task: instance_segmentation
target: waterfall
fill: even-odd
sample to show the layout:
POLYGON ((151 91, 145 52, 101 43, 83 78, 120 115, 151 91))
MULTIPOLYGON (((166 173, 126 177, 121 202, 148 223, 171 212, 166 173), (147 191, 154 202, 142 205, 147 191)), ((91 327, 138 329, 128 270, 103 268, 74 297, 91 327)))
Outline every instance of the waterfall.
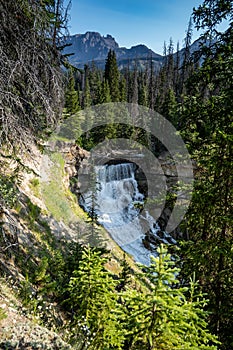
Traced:
POLYGON ((148 265, 150 261, 150 255, 153 253, 144 247, 142 240, 145 236, 143 222, 145 222, 154 236, 161 240, 157 233, 160 229, 152 216, 147 212, 141 216, 140 209, 144 203, 144 197, 138 188, 138 184, 135 178, 136 165, 132 163, 122 163, 120 164, 95 166, 95 188, 88 191, 82 195, 82 204, 86 211, 91 211, 94 202, 94 210, 100 224, 102 224, 121 248, 132 255, 136 261, 148 265))

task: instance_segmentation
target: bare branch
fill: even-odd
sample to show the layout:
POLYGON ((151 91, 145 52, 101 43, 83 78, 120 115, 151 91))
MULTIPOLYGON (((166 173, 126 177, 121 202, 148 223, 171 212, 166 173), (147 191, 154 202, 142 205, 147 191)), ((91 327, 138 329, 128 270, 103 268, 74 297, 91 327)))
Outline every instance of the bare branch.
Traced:
MULTIPOLYGON (((41 135, 44 131, 53 129, 61 116, 63 104, 63 76, 61 68, 61 56, 55 45, 53 45, 54 37, 54 25, 58 26, 58 18, 55 19, 57 23, 51 20, 52 9, 47 5, 42 5, 42 1, 30 0, 12 1, 0 0, 1 25, 0 28, 0 81, 0 147, 7 143, 19 147, 23 147, 28 145, 41 135)), ((55 32, 59 35, 59 29, 55 32)))

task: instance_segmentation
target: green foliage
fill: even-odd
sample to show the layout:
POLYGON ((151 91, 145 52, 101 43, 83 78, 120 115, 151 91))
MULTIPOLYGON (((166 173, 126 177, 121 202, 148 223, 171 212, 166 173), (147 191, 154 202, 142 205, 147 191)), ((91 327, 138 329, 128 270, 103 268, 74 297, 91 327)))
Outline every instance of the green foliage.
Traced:
POLYGON ((29 221, 31 225, 31 226, 35 226, 34 225, 36 221, 36 219, 38 219, 41 213, 41 209, 36 205, 32 203, 30 199, 27 200, 28 217, 29 221))
MULTIPOLYGON (((90 84, 90 88, 91 94, 92 104, 95 105, 101 103, 100 101, 102 94, 103 72, 99 69, 96 67, 94 62, 92 62, 86 73, 88 76, 90 84)), ((108 102, 110 101, 105 101, 108 102)))
POLYGON ((206 319, 207 315, 204 309, 206 302, 196 283, 191 282, 189 287, 184 288, 180 287, 178 277, 179 269, 175 267, 175 262, 163 246, 159 249, 157 258, 152 258, 150 266, 141 266, 141 271, 137 276, 128 265, 125 258, 121 263, 122 269, 119 276, 113 275, 106 267, 111 260, 105 249, 92 248, 88 246, 83 246, 78 243, 69 243, 61 242, 59 251, 49 240, 42 250, 37 250, 37 256, 34 262, 28 261, 24 280, 20 284, 19 294, 24 306, 33 317, 43 323, 60 329, 61 325, 53 305, 49 305, 49 301, 57 305, 69 322, 65 327, 68 338, 74 349, 116 350, 155 349, 162 350, 175 349, 179 350, 216 349, 216 339, 208 332, 206 319))
MULTIPOLYGON (((105 251, 88 246, 84 247, 73 243, 68 246, 65 254, 58 252, 49 259, 44 255, 32 278, 43 300, 49 293, 59 300, 67 315, 72 314, 71 332, 72 336, 70 340, 74 348, 81 349, 143 349, 177 349, 181 350, 216 349, 217 339, 207 331, 207 315, 204 309, 207 302, 198 288, 198 284, 191 281, 189 287, 184 288, 179 286, 178 276, 179 270, 165 248, 160 246, 158 258, 152 258, 150 266, 141 266, 143 272, 139 274, 138 289, 133 289, 129 282, 132 272, 124 260, 122 264, 123 268, 118 280, 104 267, 109 260, 105 251), (124 284, 119 289, 119 281, 124 284)), ((27 278, 21 290, 21 294, 25 305, 29 304, 36 316, 41 304, 40 299, 32 297, 32 285, 27 278)))
POLYGON ((125 290, 128 285, 130 284, 131 280, 132 269, 130 267, 126 260, 126 256, 124 253, 124 258, 121 264, 122 269, 119 275, 119 278, 120 282, 117 287, 117 289, 118 291, 125 290))
POLYGON ((110 94, 112 102, 117 102, 120 100, 119 81, 119 73, 117 64, 116 55, 114 51, 110 50, 107 57, 106 62, 104 75, 105 79, 108 83, 109 84, 110 94))
POLYGON ((47 182, 41 182, 41 190, 46 206, 50 212, 58 221, 62 219, 67 223, 73 220, 74 216, 75 215, 68 197, 69 197, 69 193, 66 193, 62 181, 64 170, 64 160, 60 153, 53 153, 51 156, 51 160, 53 161, 53 165, 50 172, 49 177, 50 182, 46 181, 47 182))
POLYGON ((138 99, 138 104, 140 105, 147 106, 148 102, 148 94, 147 90, 146 85, 145 86, 142 82, 139 86, 138 99))
POLYGON ((30 180, 31 185, 34 187, 35 187, 39 186, 39 182, 40 183, 38 178, 33 178, 35 179, 30 180))
POLYGON ((233 104, 231 84, 233 71, 232 58, 232 52, 229 46, 232 40, 232 1, 209 1, 205 0, 194 12, 194 19, 197 28, 206 29, 202 38, 211 39, 215 34, 215 40, 211 46, 203 44, 196 56, 203 56, 204 60, 201 66, 191 76, 187 85, 187 94, 181 107, 181 125, 183 138, 187 141, 191 153, 196 163, 196 179, 192 202, 186 220, 183 224, 189 235, 190 241, 182 244, 182 255, 183 259, 182 274, 187 280, 192 274, 194 269, 199 280, 210 301, 207 308, 210 312, 211 329, 217 334, 222 342, 221 349, 227 350, 232 349, 233 340, 232 335, 232 303, 231 282, 233 277, 231 268, 233 264, 232 247, 233 240, 232 233, 232 204, 233 198, 231 189, 233 168, 232 160, 232 112, 233 104), (229 25, 226 31, 222 33, 217 31, 216 25, 229 18, 229 25))
POLYGON ((97 224, 97 210, 98 212, 97 196, 98 190, 101 184, 97 182, 96 174, 94 168, 94 166, 91 166, 90 170, 89 191, 89 198, 86 199, 90 201, 90 209, 88 213, 88 222, 90 223, 90 227, 89 231, 86 236, 90 245, 94 247, 97 246, 103 246, 104 244, 104 240, 100 232, 99 231, 99 227, 97 224))
POLYGON ((165 96, 165 99, 163 103, 162 109, 161 111, 163 116, 167 118, 174 126, 177 126, 177 104, 174 91, 171 89, 169 89, 165 96))
POLYGON ((45 278, 46 277, 46 273, 48 268, 48 259, 47 257, 43 257, 41 260, 39 265, 36 271, 35 270, 35 275, 34 280, 35 278, 35 282, 39 283, 43 282, 47 282, 45 278))
POLYGON ((127 89, 126 78, 125 80, 124 76, 121 76, 119 83, 120 100, 120 102, 126 102, 127 100, 127 89))
POLYGON ((188 288, 179 287, 177 276, 179 269, 175 268, 175 263, 162 245, 158 251, 159 254, 157 258, 151 257, 151 264, 149 267, 143 266, 144 273, 140 277, 146 284, 149 291, 144 293, 134 290, 128 290, 125 294, 125 305, 127 324, 124 326, 128 329, 126 338, 131 349, 194 349, 216 349, 216 345, 211 345, 211 343, 216 343, 216 338, 209 333, 207 329, 206 314, 203 309, 206 303, 202 294, 196 291, 196 284, 192 282, 188 288))
POLYGON ((0 206, 13 207, 16 202, 18 196, 18 192, 15 183, 15 177, 11 177, 5 176, 0 174, 0 206))
POLYGON ((0 307, 0 323, 3 319, 7 318, 7 314, 4 312, 3 308, 0 307))
POLYGON ((79 96, 77 90, 75 90, 75 84, 74 75, 72 69, 70 69, 68 73, 68 83, 66 87, 65 104, 66 112, 71 115, 76 113, 76 112, 80 110, 79 96))
POLYGON ((120 349, 123 341, 123 331, 120 324, 117 319, 116 306, 117 308, 117 296, 115 292, 116 282, 104 266, 107 261, 107 259, 101 256, 101 252, 97 250, 88 247, 84 249, 82 259, 79 265, 79 269, 74 271, 73 276, 70 280, 69 286, 70 296, 70 301, 75 314, 74 319, 74 323, 78 325, 80 320, 85 320, 86 326, 91 331, 92 341, 89 348, 92 349, 120 349))
POLYGON ((5 68, 0 72, 0 81, 3 88, 0 93, 2 110, 0 126, 0 141, 1 147, 5 144, 9 145, 9 150, 16 151, 19 146, 28 146, 34 140, 38 140, 43 132, 51 130, 56 124, 57 120, 60 118, 63 105, 63 82, 62 73, 60 68, 63 58, 58 49, 61 32, 66 26, 66 12, 62 6, 63 2, 61 0, 50 2, 51 1, 31 2, 26 0, 22 0, 18 2, 11 2, 1 1, 0 6, 1 17, 5 25, 1 27, 0 44, 0 52, 1 66, 5 68), (41 52, 38 56, 35 52, 41 52))
MULTIPOLYGON (((136 62, 134 71, 119 72, 114 51, 109 50, 104 73, 92 65, 79 74, 70 70, 66 95, 66 112, 71 115, 79 110, 79 90, 82 109, 96 104, 123 101, 133 102, 156 108, 180 129, 194 160, 196 179, 192 202, 182 228, 191 239, 181 244, 181 278, 172 258, 162 246, 157 258, 152 258, 150 267, 143 266, 135 289, 131 285, 131 270, 124 260, 120 276, 114 276, 105 268, 108 258, 99 250, 72 243, 57 251, 52 247, 50 229, 40 218, 41 210, 28 200, 28 220, 34 230, 37 221, 44 230, 44 251, 39 254, 34 262, 27 262, 28 275, 22 283, 20 292, 24 305, 28 305, 37 314, 39 302, 32 294, 35 288, 44 298, 51 297, 58 303, 68 319, 72 320, 73 346, 82 349, 166 350, 173 349, 181 350, 216 349, 217 339, 209 333, 206 320, 210 320, 211 329, 222 341, 221 350, 231 350, 233 345, 232 328, 232 282, 233 278, 232 231, 232 112, 233 108, 232 87, 232 1, 205 0, 194 12, 195 27, 205 29, 204 39, 217 39, 209 45, 204 42, 195 57, 202 57, 202 65, 198 68, 198 61, 189 63, 191 59, 190 52, 192 25, 190 21, 185 41, 184 62, 181 68, 179 53, 174 61, 172 39, 164 51, 168 53, 160 73, 155 75, 152 58, 144 72, 139 72, 136 62), (205 300, 196 283, 189 280, 194 271, 210 302, 205 300), (229 21, 227 30, 220 34, 216 26, 225 19, 229 21), (181 287, 180 280, 185 282, 186 287, 181 287)), ((0 75, 1 85, 8 88, 1 95, 3 110, 0 126, 1 144, 7 142, 14 145, 15 151, 20 144, 27 144, 55 125, 61 114, 63 95, 63 81, 60 69, 61 57, 58 53, 58 35, 64 23, 60 6, 63 1, 30 2, 23 0, 18 3, 3 1, 0 6, 3 21, 9 25, 2 27, 0 49, 3 69, 0 75), (12 70, 12 63, 16 69, 12 70)), ((44 183, 42 189, 48 209, 56 219, 68 222, 72 221, 74 213, 62 186, 62 174, 65 161, 55 154, 49 185, 44 183)), ((117 123, 114 119, 114 110, 109 109, 105 126, 86 133, 79 140, 83 146, 89 149, 106 138, 123 137, 134 139, 150 148, 151 141, 155 149, 156 141, 142 130, 117 123)), ((13 206, 17 200, 16 178, 0 175, 0 206, 13 206)), ((86 120, 81 116, 64 130, 64 136, 71 128, 76 140, 86 129, 91 128, 94 122, 91 114, 86 113, 86 120)), ((94 211, 91 216, 92 224, 92 237, 96 234, 95 215, 94 211)), ((37 189, 37 180, 32 180, 31 185, 37 189)), ((93 204, 97 201, 93 192, 93 204)), ((4 313, 0 310, 0 320, 4 313)))
POLYGON ((92 103, 91 94, 89 82, 89 78, 87 77, 86 76, 85 82, 85 86, 83 94, 83 108, 87 108, 91 106, 92 103))
POLYGON ((34 178, 30 180, 30 185, 29 185, 31 189, 33 194, 38 198, 40 198, 40 182, 38 178, 34 178))
POLYGON ((101 105, 103 103, 107 103, 111 102, 111 98, 109 84, 107 80, 106 82, 105 78, 102 82, 101 87, 100 95, 98 101, 101 105))

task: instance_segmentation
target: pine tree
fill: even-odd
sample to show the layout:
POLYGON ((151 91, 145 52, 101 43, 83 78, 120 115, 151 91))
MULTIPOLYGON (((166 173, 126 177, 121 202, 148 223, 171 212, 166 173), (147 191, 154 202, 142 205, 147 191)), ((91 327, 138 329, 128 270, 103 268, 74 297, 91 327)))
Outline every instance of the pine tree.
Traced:
POLYGON ((100 228, 97 224, 98 220, 98 194, 100 187, 100 183, 98 182, 97 175, 95 169, 94 164, 91 164, 89 176, 89 185, 88 189, 89 197, 85 199, 90 203, 88 214, 88 218, 89 218, 88 222, 90 223, 90 229, 88 233, 85 237, 87 242, 91 245, 91 246, 96 247, 96 246, 101 247, 103 246, 105 241, 104 241, 103 237, 99 232, 100 228))
POLYGON ((179 75, 180 63, 180 45, 178 40, 177 44, 175 57, 174 68, 174 89, 176 97, 178 97, 179 89, 179 79, 180 73, 179 75))
POLYGON ((147 65, 145 71, 140 71, 138 75, 138 103, 139 105, 148 106, 148 76, 147 65))
POLYGON ((149 108, 154 109, 155 107, 155 89, 154 72, 154 66, 152 56, 151 56, 150 60, 149 77, 149 87, 148 100, 149 108))
POLYGON ((165 97, 161 110, 162 115, 168 119, 174 126, 176 126, 178 125, 177 114, 177 104, 174 91, 172 90, 174 89, 168 89, 167 93, 166 93, 165 97))
MULTIPOLYGON (((84 248, 82 259, 80 262, 78 270, 74 271, 73 277, 71 277, 69 285, 71 305, 75 314, 74 317, 74 324, 80 327, 80 324, 86 331, 83 341, 85 345, 89 345, 88 349, 98 350, 109 349, 120 349, 124 338, 121 324, 117 321, 117 314, 116 310, 117 306, 117 296, 115 292, 116 282, 111 275, 105 268, 107 260, 104 256, 103 258, 101 251, 88 247, 84 248)), ((78 334, 77 341, 80 340, 78 334)))
POLYGON ((127 100, 127 95, 126 80, 123 75, 122 77, 121 75, 119 84, 120 100, 118 101, 122 102, 126 102, 127 100))
POLYGON ((2 87, 0 92, 1 108, 0 127, 1 131, 0 138, 0 149, 5 142, 17 147, 21 146, 30 147, 30 143, 41 137, 41 132, 50 131, 55 126, 62 114, 64 94, 63 77, 60 65, 64 62, 64 58, 59 51, 59 43, 62 31, 64 32, 66 25, 67 14, 63 6, 62 1, 31 1, 23 0, 18 2, 10 1, 0 1, 0 11, 3 25, 0 30, 0 65, 5 68, 0 71, 0 83, 2 87))
POLYGON ((232 230, 232 219, 231 210, 233 198, 231 191, 233 170, 231 161, 232 147, 231 137, 232 133, 230 122, 232 115, 229 109, 232 102, 228 99, 226 105, 225 94, 221 96, 216 96, 205 102, 198 99, 189 103, 188 109, 192 119, 196 118, 196 124, 192 124, 192 132, 189 136, 187 128, 184 133, 192 146, 193 157, 197 163, 196 176, 193 198, 185 224, 191 240, 185 244, 183 252, 184 260, 183 274, 189 276, 195 268, 197 276, 210 299, 211 322, 213 329, 224 343, 222 349, 229 349, 233 338, 229 321, 232 317, 231 308, 232 300, 231 286, 233 262, 231 248, 233 243, 232 230), (199 115, 202 119, 198 120, 199 115))
POLYGON ((108 80, 107 82, 104 78, 101 85, 101 89, 100 91, 98 103, 102 104, 103 103, 107 103, 111 102, 110 88, 109 87, 108 80))
POLYGON ((182 65, 181 69, 180 84, 180 94, 184 93, 185 91, 185 84, 187 80, 190 75, 190 73, 192 70, 192 62, 190 62, 191 54, 190 48, 192 39, 192 26, 193 28, 192 16, 189 21, 188 27, 186 32, 186 36, 184 42, 184 49, 182 65))
POLYGON ((130 103, 137 104, 138 102, 138 71, 137 62, 134 63, 134 68, 132 76, 132 93, 130 103))
POLYGON ((118 286, 116 288, 118 292, 124 290, 126 290, 126 288, 129 284, 131 280, 131 277, 132 271, 129 265, 126 260, 126 256, 124 252, 124 258, 121 263, 121 265, 122 269, 119 275, 119 278, 120 282, 118 286))
MULTIPOLYGON (((66 9, 64 5, 64 0, 48 0, 44 3, 48 6, 48 12, 50 16, 51 20, 52 38, 52 42, 53 46, 56 50, 60 45, 64 36, 64 32, 68 31, 66 30, 68 22, 68 12, 71 6, 71 1, 69 0, 66 4, 66 9)), ((60 48, 64 48, 63 44, 60 48)))
POLYGON ((71 114, 75 114, 80 108, 79 97, 78 92, 79 91, 75 90, 75 82, 73 72, 71 68, 68 73, 68 83, 66 89, 66 94, 65 98, 66 98, 65 104, 66 112, 71 115, 71 114))
POLYGON ((178 282, 177 277, 179 270, 175 267, 175 263, 162 245, 158 251, 159 254, 157 258, 151 257, 151 264, 149 267, 143 266, 144 273, 141 276, 141 283, 145 283, 145 292, 134 290, 129 290, 124 293, 124 302, 127 321, 125 327, 127 327, 126 344, 125 348, 132 349, 162 350, 189 349, 195 350, 202 349, 217 349, 215 345, 210 345, 216 343, 216 338, 207 331, 206 313, 203 309, 206 302, 201 293, 197 293, 195 285, 192 281, 190 287, 186 288, 177 287, 178 282))
POLYGON ((110 50, 107 57, 106 61, 105 68, 104 76, 109 85, 111 98, 112 102, 117 102, 120 100, 119 83, 119 74, 116 57, 115 51, 111 50, 110 50))
POLYGON ((90 86, 90 90, 91 94, 92 103, 95 105, 99 103, 101 90, 101 84, 102 72, 98 69, 97 68, 94 62, 93 61, 90 68, 88 71, 88 78, 90 86))
POLYGON ((167 66, 166 78, 167 84, 167 89, 173 89, 174 87, 174 51, 174 47, 172 38, 170 38, 170 40, 168 48, 167 66))
POLYGON ((90 90, 89 79, 87 76, 85 79, 85 85, 83 93, 83 108, 87 108, 91 106, 92 104, 91 92, 90 90))
POLYGON ((184 262, 182 271, 184 276, 189 277, 195 268, 199 280, 210 301, 208 309, 211 313, 210 317, 212 330, 217 334, 222 342, 221 349, 227 350, 232 349, 233 342, 231 321, 232 317, 232 282, 233 277, 232 270, 233 263, 232 254, 232 245, 233 241, 232 232, 232 206, 233 198, 231 189, 233 181, 232 176, 233 172, 232 163, 232 111, 233 107, 232 100, 232 77, 233 73, 231 44, 232 40, 232 16, 233 4, 229 1, 206 1, 194 11, 194 19, 197 27, 205 30, 203 37, 205 41, 212 36, 217 25, 227 18, 230 22, 229 26, 225 32, 217 34, 215 44, 202 46, 199 53, 203 58, 202 66, 192 76, 187 87, 188 94, 182 107, 182 133, 188 144, 193 157, 196 163, 196 179, 192 203, 185 223, 190 239, 184 246, 183 251, 184 262))
POLYGON ((140 105, 147 106, 148 103, 147 98, 147 89, 146 85, 145 85, 142 83, 139 84, 138 100, 138 104, 140 105))

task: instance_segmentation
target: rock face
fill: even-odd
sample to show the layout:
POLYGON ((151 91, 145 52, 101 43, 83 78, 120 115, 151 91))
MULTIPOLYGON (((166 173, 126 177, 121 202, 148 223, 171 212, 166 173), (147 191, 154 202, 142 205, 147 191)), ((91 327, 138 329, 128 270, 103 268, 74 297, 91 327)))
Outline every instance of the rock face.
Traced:
POLYGON ((78 181, 78 172, 82 163, 82 167, 83 165, 83 160, 88 158, 89 156, 89 152, 76 145, 74 141, 69 142, 57 141, 56 142, 52 147, 53 148, 59 150, 60 153, 63 154, 65 162, 64 168, 67 176, 65 177, 64 182, 66 183, 66 187, 70 187, 71 191, 78 196, 79 196, 80 191, 78 181))
POLYGON ((155 68, 159 68, 161 65, 163 60, 163 56, 157 54, 150 49, 146 46, 141 44, 134 46, 129 49, 124 47, 120 47, 113 37, 109 34, 105 37, 96 32, 88 32, 84 34, 78 34, 66 37, 64 42, 69 45, 64 50, 64 54, 73 54, 69 59, 72 64, 80 68, 83 68, 84 64, 94 61, 97 66, 101 68, 104 68, 107 55, 110 49, 115 51, 119 66, 120 69, 130 66, 134 67, 134 61, 137 60, 138 64, 143 67, 147 63, 148 65, 148 59, 152 58, 155 65, 155 68))
POLYGON ((81 164, 85 158, 88 158, 89 154, 88 152, 76 145, 72 145, 69 153, 67 153, 65 158, 66 162, 65 169, 69 176, 69 179, 74 179, 70 181, 70 188, 72 192, 77 195, 78 197, 80 192, 79 185, 78 181, 76 181, 79 168, 80 168, 81 164))
POLYGON ((68 148, 67 152, 64 152, 64 149, 62 149, 62 153, 65 153, 65 169, 69 176, 71 178, 76 175, 80 166, 82 161, 86 158, 88 157, 88 152, 78 146, 78 145, 73 144, 68 148))
MULTIPOLYGON (((114 38, 109 33, 105 36, 101 36, 101 34, 97 32, 91 32, 89 31, 84 34, 77 34, 65 37, 64 39, 64 43, 69 45, 64 50, 64 54, 72 54, 69 59, 73 65, 79 68, 83 68, 85 64, 90 64, 93 60, 97 66, 102 69, 104 68, 107 55, 110 49, 115 51, 119 68, 122 69, 126 68, 133 69, 135 68, 135 59, 139 69, 144 70, 148 65, 148 60, 152 59, 155 71, 156 71, 162 66, 163 60, 163 56, 156 53, 143 44, 136 45, 130 48, 120 47, 114 38)), ((190 53, 192 54, 200 48, 201 40, 197 39, 190 47, 190 53)), ((182 65, 184 58, 184 53, 185 49, 184 48, 179 51, 180 65, 182 65)), ((203 59, 202 57, 199 62, 202 63, 203 59)), ((208 45, 208 41, 205 43, 208 45)), ((176 54, 174 53, 174 58, 176 54)))
POLYGON ((94 60, 100 60, 105 59, 110 49, 117 50, 119 46, 111 35, 108 35, 105 37, 96 32, 87 32, 84 34, 77 34, 72 36, 68 36, 65 40, 67 44, 71 44, 73 46, 70 46, 65 49, 65 53, 74 53, 71 60, 79 63, 83 63, 94 60))

